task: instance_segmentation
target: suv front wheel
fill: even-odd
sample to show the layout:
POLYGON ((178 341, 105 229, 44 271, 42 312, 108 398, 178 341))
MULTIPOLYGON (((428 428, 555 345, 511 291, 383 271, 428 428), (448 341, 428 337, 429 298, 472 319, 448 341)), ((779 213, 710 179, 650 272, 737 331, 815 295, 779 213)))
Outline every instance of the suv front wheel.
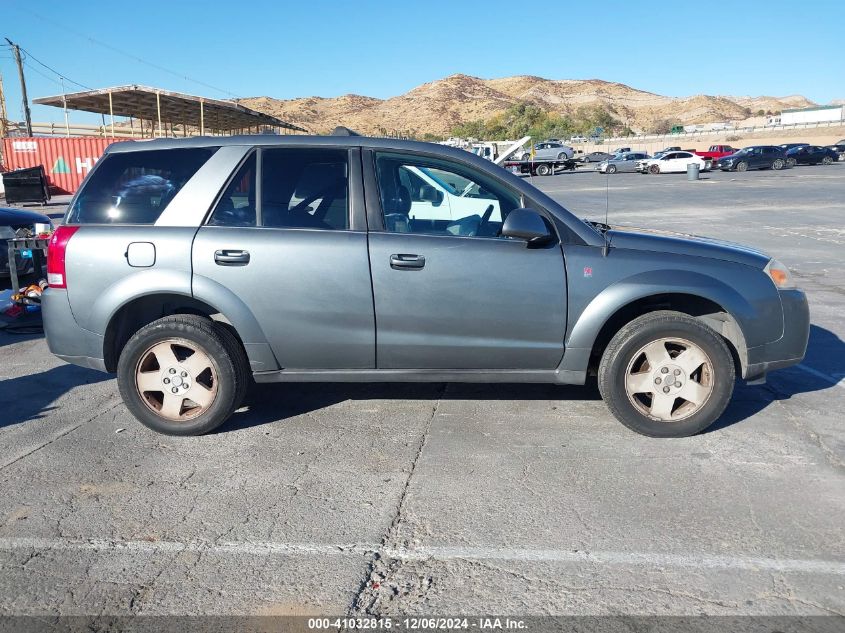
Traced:
POLYGON ((706 429, 722 415, 731 397, 735 379, 734 363, 728 347, 721 336, 701 322, 682 313, 671 311, 658 311, 636 318, 621 329, 612 339, 603 353, 598 373, 599 390, 613 415, 627 427, 641 434, 652 437, 687 437, 706 429))
POLYGON ((170 435, 200 435, 215 429, 228 419, 243 399, 249 379, 248 364, 240 345, 230 331, 208 319, 192 315, 176 315, 162 318, 143 327, 130 338, 121 352, 116 372, 121 395, 129 411, 143 424, 156 431, 170 435))

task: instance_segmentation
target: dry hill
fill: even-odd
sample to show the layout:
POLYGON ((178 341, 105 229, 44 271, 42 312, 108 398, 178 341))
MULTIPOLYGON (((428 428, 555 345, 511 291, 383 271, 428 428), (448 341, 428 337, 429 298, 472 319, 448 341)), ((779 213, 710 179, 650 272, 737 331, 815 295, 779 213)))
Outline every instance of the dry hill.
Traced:
POLYGON ((310 97, 288 100, 258 97, 239 100, 246 106, 304 126, 315 132, 324 133, 341 124, 367 134, 383 134, 397 131, 446 135, 458 124, 491 117, 520 102, 534 104, 550 112, 567 115, 584 106, 602 106, 622 123, 636 130, 646 130, 657 121, 675 119, 685 123, 702 123, 741 120, 760 109, 773 111, 814 104, 800 95, 781 97, 741 97, 698 95, 680 98, 664 96, 635 89, 624 84, 597 80, 550 80, 533 76, 518 76, 487 80, 460 74, 421 85, 404 94, 384 100, 357 95, 346 95, 335 98, 310 97))

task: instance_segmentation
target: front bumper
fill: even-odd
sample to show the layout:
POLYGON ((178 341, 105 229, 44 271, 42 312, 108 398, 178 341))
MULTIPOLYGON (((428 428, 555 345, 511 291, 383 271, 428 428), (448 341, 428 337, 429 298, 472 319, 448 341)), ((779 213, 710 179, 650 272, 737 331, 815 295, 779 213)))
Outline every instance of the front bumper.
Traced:
POLYGON ((783 334, 780 339, 763 345, 747 349, 747 364, 744 377, 749 381, 760 380, 768 372, 800 363, 805 355, 809 338, 810 320, 809 308, 805 293, 799 289, 783 290, 779 292, 783 311, 784 325, 783 334))

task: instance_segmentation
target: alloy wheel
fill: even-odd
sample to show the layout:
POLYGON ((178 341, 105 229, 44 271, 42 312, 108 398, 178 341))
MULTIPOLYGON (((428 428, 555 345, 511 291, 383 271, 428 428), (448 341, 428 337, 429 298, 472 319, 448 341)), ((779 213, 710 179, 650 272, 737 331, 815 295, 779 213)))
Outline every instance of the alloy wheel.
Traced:
POLYGON ((674 422, 686 419, 701 409, 711 396, 714 385, 713 363, 702 348, 688 340, 680 338, 661 338, 646 345, 634 354, 626 369, 625 378, 625 390, 631 404, 644 415, 663 422, 674 422))
POLYGON ((197 417, 212 405, 217 395, 218 381, 216 369, 209 356, 200 346, 187 340, 174 338, 158 342, 142 354, 135 371, 135 384, 142 401, 156 414, 170 421, 187 421, 197 417))

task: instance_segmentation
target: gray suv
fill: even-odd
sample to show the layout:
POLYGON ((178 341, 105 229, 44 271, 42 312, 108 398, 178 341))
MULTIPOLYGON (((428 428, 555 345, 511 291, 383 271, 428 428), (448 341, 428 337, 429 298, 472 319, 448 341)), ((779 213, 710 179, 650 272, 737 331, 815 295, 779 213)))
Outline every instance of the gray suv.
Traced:
POLYGON ((800 362, 806 350, 809 328, 808 305, 785 266, 755 250, 714 240, 627 230, 581 220, 527 182, 468 152, 435 144, 350 136, 165 139, 112 145, 75 195, 48 251, 49 284, 42 306, 50 351, 69 362, 116 374, 126 407, 144 424, 165 434, 203 434, 222 424, 240 404, 249 382, 413 381, 583 384, 593 374, 611 411, 628 428, 653 437, 676 437, 697 433, 719 418, 731 398, 736 375, 760 382, 768 371, 800 362))

